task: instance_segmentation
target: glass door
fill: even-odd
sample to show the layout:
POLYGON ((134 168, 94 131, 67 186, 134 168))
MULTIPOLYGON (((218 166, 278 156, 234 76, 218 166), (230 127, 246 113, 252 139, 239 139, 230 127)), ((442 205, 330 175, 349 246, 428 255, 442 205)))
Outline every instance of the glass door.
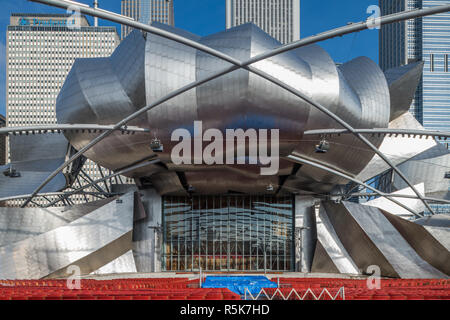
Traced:
POLYGON ((237 271, 241 272, 256 271, 289 271, 293 267, 292 254, 293 202, 291 197, 253 196, 241 196, 230 195, 226 196, 198 196, 190 198, 184 197, 163 197, 163 216, 164 239, 163 261, 165 270, 170 271, 197 271, 201 268, 205 271, 237 271))

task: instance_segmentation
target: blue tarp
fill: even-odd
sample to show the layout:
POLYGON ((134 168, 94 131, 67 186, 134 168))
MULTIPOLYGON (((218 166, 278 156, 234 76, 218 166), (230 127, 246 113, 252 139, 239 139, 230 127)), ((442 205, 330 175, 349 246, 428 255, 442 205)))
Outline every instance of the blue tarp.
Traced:
POLYGON ((245 295, 245 288, 248 288, 249 292, 253 295, 258 294, 262 288, 276 288, 277 284, 270 281, 267 277, 263 276, 207 276, 204 283, 203 282, 202 288, 227 288, 231 291, 240 295, 245 295))

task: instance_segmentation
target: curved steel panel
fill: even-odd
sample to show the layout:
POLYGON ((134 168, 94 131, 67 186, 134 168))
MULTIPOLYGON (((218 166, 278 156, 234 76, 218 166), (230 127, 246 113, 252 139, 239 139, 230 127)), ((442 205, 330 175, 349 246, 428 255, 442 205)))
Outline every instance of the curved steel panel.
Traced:
MULTIPOLYGON (((414 157, 431 148, 435 147, 437 143, 434 139, 425 137, 426 138, 403 136, 394 136, 385 137, 379 149, 394 165, 398 165, 414 157)), ((357 178, 363 181, 366 181, 390 169, 389 165, 385 162, 376 154, 359 174, 357 178)), ((424 129, 411 113, 407 112, 388 124, 390 129, 402 129, 406 128, 423 130, 424 129)))
MULTIPOLYGON (((295 149, 300 154, 325 163, 351 175, 357 175, 372 158, 374 153, 355 137, 349 135, 333 138, 331 151, 325 155, 319 155, 314 152, 314 146, 317 142, 303 139, 303 131, 322 127, 339 128, 337 124, 295 95, 265 79, 244 69, 239 69, 186 92, 147 112, 146 116, 134 121, 133 125, 151 129, 153 136, 158 137, 164 146, 164 151, 157 156, 169 167, 173 167, 169 153, 176 142, 171 142, 171 132, 182 127, 193 133, 193 122, 200 119, 203 123, 203 129, 216 128, 223 132, 227 129, 280 129, 280 156, 287 155, 295 149)), ((82 118, 98 117, 98 123, 113 123, 141 107, 143 100, 148 104, 177 89, 231 65, 230 63, 169 39, 149 33, 143 42, 143 33, 135 31, 119 46, 110 58, 82 60, 76 62, 58 98, 58 119, 62 122, 83 123, 82 118)), ((304 93, 313 100, 317 101, 355 127, 387 127, 390 113, 389 104, 389 91, 386 79, 376 64, 365 58, 358 58, 338 68, 327 53, 318 46, 310 46, 288 52, 255 63, 253 67, 304 93)), ((252 24, 246 24, 229 30, 201 38, 172 27, 160 27, 223 53, 237 60, 245 61, 279 45, 277 41, 252 24)), ((125 137, 113 134, 86 153, 89 158, 110 169, 123 168, 153 155, 149 147, 149 138, 139 134, 125 137)), ((347 184, 346 180, 304 165, 297 173, 297 186, 306 185, 315 192, 326 192, 333 184, 347 184)), ((68 138, 79 150, 98 135, 92 134, 69 133, 68 138)), ((226 192, 240 178, 221 173, 221 187, 216 192, 226 192)), ((207 190, 210 185, 206 179, 202 181, 192 174, 188 174, 199 190, 207 190)), ((220 174, 214 166, 196 165, 195 171, 204 170, 220 174)), ((293 165, 288 164, 278 175, 287 176, 293 172, 293 165)), ((177 166, 171 170, 189 173, 192 169, 187 166, 177 166)), ((137 178, 146 176, 146 171, 141 171, 128 175, 137 178)), ((378 146, 382 138, 372 138, 372 142, 378 146)))
MULTIPOLYGON (((385 198, 380 197, 362 204, 365 205, 378 208, 407 220, 414 219, 415 217, 412 213, 385 198)), ((422 213, 425 211, 425 207, 421 200, 417 198, 401 198, 395 197, 396 194, 401 195, 408 195, 415 196, 415 194, 411 188, 406 188, 390 194, 390 195, 399 202, 418 213, 422 213)), ((415 187, 422 195, 425 195, 424 186, 423 182, 415 187)))
POLYGON ((340 204, 335 204, 328 202, 324 204, 326 212, 336 232, 355 263, 365 271, 369 265, 377 265, 381 268, 382 276, 388 276, 406 278, 445 278, 445 274, 435 268, 426 261, 417 253, 383 214, 379 209, 373 207, 347 202, 340 204))
POLYGON ((114 201, 66 225, 36 236, 0 248, 0 279, 37 279, 49 276, 64 276, 66 273, 65 269, 72 264, 79 265, 83 274, 88 274, 108 263, 131 249, 131 236, 133 225, 133 192, 121 198, 122 202, 114 201))
MULTIPOLYGON (((145 73, 143 67, 145 54, 144 50, 145 40, 141 32, 134 30, 109 58, 77 59, 74 64, 58 96, 56 104, 58 123, 82 123, 113 124, 145 106, 145 73)), ((123 135, 119 132, 114 132, 111 136, 87 152, 86 156, 94 160, 102 166, 115 170, 154 155, 149 146, 150 138, 148 134, 123 135), (114 157, 109 156, 114 153, 114 157)), ((76 149, 80 149, 100 134, 98 133, 66 132, 65 135, 76 149)), ((147 128, 148 124, 145 116, 130 122, 130 125, 147 128)))
MULTIPOLYGON (((10 141, 10 147, 11 163, 5 166, 0 166, 0 198, 5 198, 32 193, 35 188, 54 170, 64 163, 69 146, 68 142, 62 135, 50 134, 14 136, 9 137, 10 141), (9 168, 11 167, 20 173, 20 177, 12 178, 4 175, 3 171, 9 168)), ((68 184, 66 177, 63 173, 59 173, 50 183, 43 188, 43 193, 56 192, 64 189, 68 184)))
MULTIPOLYGON (((449 188, 449 180, 444 177, 449 170, 450 166, 450 153, 444 144, 438 143, 435 147, 431 148, 409 160, 399 165, 399 169, 407 176, 409 180, 416 184, 421 183, 425 183, 425 193, 426 195, 439 192, 448 192, 449 188)), ((393 184, 395 188, 400 189, 405 188, 404 182, 396 175, 393 176, 393 184)))
POLYGON ((402 236, 421 257, 431 265, 445 274, 450 277, 450 254, 449 250, 450 240, 450 229, 446 228, 442 228, 430 227, 425 227, 409 221, 406 221, 394 215, 381 211, 389 221, 398 231, 402 236))
POLYGON ((128 273, 136 273, 137 271, 135 262, 133 254, 131 250, 126 253, 95 271, 90 274, 93 275, 100 275, 128 273))
POLYGON ((36 208, 0 208, 0 247, 32 237, 36 236, 65 225, 74 221, 108 203, 115 199, 106 199, 86 204, 60 208, 48 208, 44 209, 36 208))
POLYGON ((422 76, 424 63, 425 62, 421 61, 396 68, 390 69, 385 72, 385 75, 388 82, 390 94, 391 105, 390 120, 392 121, 399 117, 410 109, 416 91, 422 76))
MULTIPOLYGON (((323 252, 324 256, 328 256, 334 268, 338 270, 338 273, 353 274, 358 274, 360 273, 356 265, 339 239, 323 207, 320 207, 319 212, 316 213, 317 225, 317 241, 320 245, 323 252)), ((314 269, 318 268, 320 259, 315 253, 313 263, 313 272, 319 272, 314 269)), ((333 271, 329 269, 325 271, 329 272, 333 271)))

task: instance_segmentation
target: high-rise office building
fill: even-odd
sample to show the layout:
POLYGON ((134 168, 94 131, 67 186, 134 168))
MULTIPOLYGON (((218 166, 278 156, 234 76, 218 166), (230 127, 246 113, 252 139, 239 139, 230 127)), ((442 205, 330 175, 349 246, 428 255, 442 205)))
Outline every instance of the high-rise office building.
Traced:
MULTIPOLYGON (((380 67, 385 70, 417 61, 424 61, 423 74, 411 106, 410 111, 423 126, 429 130, 450 131, 450 74, 449 69, 450 39, 450 13, 444 13, 398 23, 382 26, 380 34, 380 67)), ((426 8, 441 5, 450 4, 450 0, 380 0, 381 14, 385 15, 407 10, 426 8)), ((449 205, 433 205, 436 212, 448 212, 449 205)))
MULTIPOLYGON (((155 21, 174 26, 174 13, 173 0, 121 0, 121 14, 132 18, 137 21, 147 24, 149 24, 153 21, 155 21)), ((121 39, 124 39, 134 28, 122 25, 121 30, 121 39)))
MULTIPOLYGON (((450 131, 450 78, 449 65, 450 43, 450 13, 445 13, 399 23, 383 26, 380 33, 380 67, 385 70, 417 61, 425 61, 423 77, 410 110, 416 118, 426 129, 435 130, 450 131)), ((440 5, 450 4, 450 0, 380 0, 380 4, 382 15, 418 8, 425 8, 440 5)))
MULTIPOLYGON (((6 135, 0 135, 0 165, 4 165, 6 162, 6 135)), ((0 115, 0 128, 5 127, 6 125, 6 118, 2 115, 0 115)))
MULTIPOLYGON (((72 25, 73 19, 68 14, 13 14, 10 18, 10 24, 7 29, 6 44, 6 117, 7 127, 52 124, 57 123, 55 109, 56 99, 63 84, 76 58, 109 57, 119 43, 119 37, 114 27, 92 27, 84 16, 79 17, 78 25, 72 25)), ((91 161, 87 161, 83 170, 93 178, 100 178, 97 165, 91 161)))
POLYGON ((226 25, 227 29, 236 26, 249 22, 253 22, 269 34, 284 44, 292 42, 300 39, 300 0, 226 0, 226 25))

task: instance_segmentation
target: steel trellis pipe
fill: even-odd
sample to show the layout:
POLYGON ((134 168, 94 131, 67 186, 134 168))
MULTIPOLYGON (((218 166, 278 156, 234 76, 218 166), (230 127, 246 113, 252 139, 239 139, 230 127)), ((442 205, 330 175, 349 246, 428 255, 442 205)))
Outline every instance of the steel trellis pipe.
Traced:
MULTIPOLYGON (((65 196, 69 196, 75 194, 76 194, 85 189, 106 181, 113 178, 127 173, 131 171, 135 170, 144 166, 155 164, 160 162, 159 158, 154 160, 148 161, 124 169, 112 174, 105 176, 102 173, 102 178, 91 182, 77 189, 70 192, 64 194, 65 196)), ((50 207, 60 201, 56 201, 56 200, 46 205, 46 207, 50 207)))
POLYGON ((107 20, 151 33, 177 42, 199 50, 226 61, 235 65, 240 65, 240 61, 222 52, 201 44, 197 42, 167 31, 136 21, 132 18, 97 8, 91 8, 86 5, 72 2, 57 0, 30 0, 28 1, 36 2, 64 9, 71 9, 75 8, 80 11, 80 13, 107 20))
MULTIPOLYGON (((0 135, 8 134, 12 133, 14 134, 18 133, 19 134, 23 132, 28 133, 42 133, 68 131, 93 131, 91 132, 112 130, 113 126, 98 125, 90 124, 59 124, 55 125, 42 125, 38 126, 16 127, 6 127, 0 128, 0 135)), ((141 133, 147 133, 151 130, 144 128, 139 128, 134 126, 132 127, 124 127, 115 129, 113 130, 121 131, 128 134, 141 133)))
MULTIPOLYGON (((90 195, 94 196, 101 195, 109 197, 112 196, 117 195, 117 193, 110 193, 88 192, 79 192, 81 191, 89 187, 90 186, 87 186, 77 189, 77 192, 73 192, 71 195, 79 194, 82 195, 90 195)), ((25 194, 21 195, 13 196, 8 197, 0 198, 0 202, 25 199, 30 197, 30 194, 25 194)), ((70 192, 54 192, 50 193, 45 193, 37 194, 36 197, 44 197, 42 198, 57 196, 63 196, 69 193, 70 192)), ((58 202, 62 200, 57 201, 58 202)))
MULTIPOLYGON (((357 133, 377 135, 375 134, 386 135, 396 135, 394 136, 402 135, 406 135, 416 137, 416 136, 423 137, 421 136, 430 137, 450 138, 450 132, 437 131, 421 130, 399 129, 391 129, 376 128, 372 129, 357 129, 353 130, 357 133)), ((321 135, 330 135, 352 134, 351 130, 343 129, 318 129, 314 130, 304 131, 304 136, 321 135)))
MULTIPOLYGON (((110 13, 106 11, 83 6, 78 9, 83 13, 126 25, 165 37, 192 47, 232 63, 237 67, 241 67, 250 70, 247 66, 251 64, 278 54, 303 46, 350 33, 364 30, 369 28, 373 25, 373 21, 362 22, 339 28, 289 44, 252 58, 247 61, 242 63, 224 54, 190 40, 160 29, 138 23, 125 17, 110 13)), ((408 11, 379 18, 376 22, 381 25, 433 14, 450 11, 450 5, 447 5, 424 9, 408 11)), ((26 206, 33 197, 33 195, 38 193, 58 172, 94 145, 109 135, 109 130, 95 139, 76 154, 57 172, 52 174, 33 194, 22 206, 26 206)), ((403 180, 408 183, 406 177, 394 167, 384 155, 380 154, 378 150, 366 139, 362 136, 358 134, 357 136, 370 147, 375 149, 381 158, 395 170, 403 180)), ((51 5, 67 9, 75 4, 63 1, 53 0, 31 0, 33 1, 51 5)), ((120 122, 121 124, 125 124, 155 106, 150 105, 133 114, 120 122)), ((193 83, 194 87, 214 79, 222 75, 233 71, 238 68, 230 67, 228 72, 224 70, 210 77, 211 79, 203 81, 197 81, 193 83)), ((411 187, 421 199, 431 212, 434 212, 413 186, 409 183, 411 187)), ((177 90, 172 93, 180 92, 174 96, 176 96, 188 90, 181 91, 177 90)), ((342 120, 348 130, 353 129, 342 120)), ((326 113, 339 122, 335 115, 326 113)), ((259 75, 268 79, 260 73, 259 75)))
MULTIPOLYGON (((443 5, 422 9, 416 9, 393 14, 373 19, 367 19, 367 20, 337 28, 287 44, 265 53, 260 54, 248 60, 247 65, 249 65, 257 62, 300 47, 315 43, 340 36, 373 28, 374 25, 383 25, 421 17, 450 11, 450 5, 443 5)), ((106 11, 102 9, 91 8, 81 3, 78 8, 81 13, 124 25, 164 37, 189 46, 210 54, 236 65, 244 66, 245 64, 221 52, 200 44, 196 42, 163 30, 144 24, 138 22, 129 17, 106 11)), ((68 2, 59 0, 28 0, 65 9, 78 5, 72 1, 68 2)))
POLYGON ((304 100, 327 115, 332 118, 342 126, 351 132, 371 149, 385 162, 402 178, 414 192, 425 205, 430 212, 434 214, 434 211, 415 187, 403 173, 376 147, 366 138, 361 134, 356 132, 355 129, 335 114, 323 106, 315 102, 299 91, 291 87, 279 80, 269 75, 250 66, 249 68, 253 73, 257 74, 265 79, 274 83, 304 100))
POLYGON ((377 194, 388 199, 388 200, 407 210, 416 216, 422 218, 423 216, 396 200, 394 196, 384 193, 373 187, 361 181, 350 176, 328 167, 322 164, 317 163, 313 161, 305 159, 298 155, 294 153, 285 159, 301 164, 306 164, 325 171, 352 181, 366 188, 371 190, 377 194))
MULTIPOLYGON (((374 193, 351 193, 347 195, 342 194, 344 195, 341 196, 352 197, 370 197, 377 196, 380 194, 374 193)), ((430 202, 433 202, 446 204, 450 204, 450 200, 440 199, 436 198, 424 197, 424 199, 430 202)), ((399 194, 391 194, 392 197, 397 198, 414 199, 418 199, 418 196, 399 194)))
POLYGON ((46 185, 60 172, 74 161, 84 154, 88 150, 101 141, 105 138, 112 134, 116 129, 121 127, 136 118, 153 108, 173 98, 202 84, 206 83, 223 75, 238 69, 240 68, 237 66, 232 66, 218 73, 200 80, 194 82, 177 90, 174 91, 168 95, 158 100, 154 103, 148 106, 143 108, 124 119, 115 125, 114 125, 113 129, 104 132, 100 135, 94 139, 88 144, 82 148, 76 153, 68 160, 58 168, 42 183, 41 183, 31 195, 29 199, 27 199, 21 207, 25 207, 40 190, 46 185))

